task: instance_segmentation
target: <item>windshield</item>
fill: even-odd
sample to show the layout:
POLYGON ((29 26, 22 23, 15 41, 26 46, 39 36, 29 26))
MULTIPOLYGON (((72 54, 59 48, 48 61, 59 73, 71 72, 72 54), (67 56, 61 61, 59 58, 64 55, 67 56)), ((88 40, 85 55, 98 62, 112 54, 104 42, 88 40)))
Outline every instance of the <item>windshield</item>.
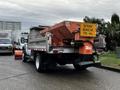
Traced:
POLYGON ((11 41, 8 39, 0 39, 0 44, 11 44, 11 41))

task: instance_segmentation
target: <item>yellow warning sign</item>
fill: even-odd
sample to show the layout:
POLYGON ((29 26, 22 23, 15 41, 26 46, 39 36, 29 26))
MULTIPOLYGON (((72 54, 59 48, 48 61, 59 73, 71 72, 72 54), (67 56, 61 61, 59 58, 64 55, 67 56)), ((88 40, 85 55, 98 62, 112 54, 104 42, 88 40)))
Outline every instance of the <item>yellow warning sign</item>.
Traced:
POLYGON ((85 37, 96 37, 96 28, 97 28, 96 24, 88 23, 80 23, 80 36, 85 37))

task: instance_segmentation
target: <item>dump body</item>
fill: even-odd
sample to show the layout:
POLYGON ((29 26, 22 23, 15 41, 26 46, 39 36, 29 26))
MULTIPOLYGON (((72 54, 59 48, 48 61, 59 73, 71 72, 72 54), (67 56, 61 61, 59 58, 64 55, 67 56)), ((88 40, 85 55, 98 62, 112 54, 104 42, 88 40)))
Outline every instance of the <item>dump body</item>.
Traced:
POLYGON ((46 32, 50 32, 52 35, 52 42, 53 40, 52 45, 55 46, 65 46, 64 41, 65 40, 74 40, 74 34, 73 33, 79 29, 79 22, 74 22, 64 21, 66 22, 62 22, 53 26, 49 28, 43 29, 45 30, 40 31, 40 34, 45 35, 46 32))

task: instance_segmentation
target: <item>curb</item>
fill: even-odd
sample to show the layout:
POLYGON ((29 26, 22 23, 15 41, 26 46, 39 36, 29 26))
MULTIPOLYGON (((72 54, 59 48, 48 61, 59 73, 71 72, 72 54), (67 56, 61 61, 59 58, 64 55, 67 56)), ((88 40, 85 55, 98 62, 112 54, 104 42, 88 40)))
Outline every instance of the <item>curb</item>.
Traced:
POLYGON ((120 73, 120 69, 113 68, 108 66, 105 66, 101 65, 102 66, 96 68, 99 68, 104 69, 116 72, 120 73))

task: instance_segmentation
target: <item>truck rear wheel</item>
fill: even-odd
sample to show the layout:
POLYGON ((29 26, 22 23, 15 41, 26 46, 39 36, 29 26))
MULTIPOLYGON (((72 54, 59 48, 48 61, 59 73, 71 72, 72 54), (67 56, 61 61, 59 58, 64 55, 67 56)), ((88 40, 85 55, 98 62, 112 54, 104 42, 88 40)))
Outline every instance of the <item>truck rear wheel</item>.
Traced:
POLYGON ((40 72, 45 72, 47 69, 47 67, 44 63, 44 59, 43 61, 44 57, 43 59, 42 54, 40 55, 39 53, 37 56, 36 54, 35 62, 35 66, 37 71, 40 72))
POLYGON ((86 70, 87 67, 79 65, 80 64, 73 64, 74 68, 77 70, 86 70))

